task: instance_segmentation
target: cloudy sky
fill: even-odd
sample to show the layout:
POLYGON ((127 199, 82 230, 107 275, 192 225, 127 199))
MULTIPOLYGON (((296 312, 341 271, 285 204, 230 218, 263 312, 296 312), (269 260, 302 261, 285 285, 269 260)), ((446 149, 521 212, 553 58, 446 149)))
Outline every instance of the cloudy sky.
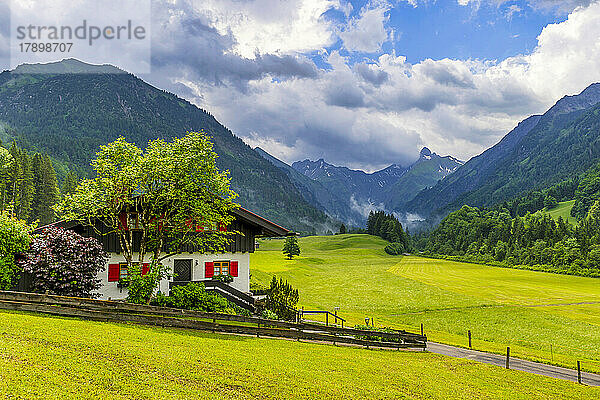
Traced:
MULTIPOLYGON (((543 112, 563 95, 578 93, 591 83, 600 81, 600 3, 588 0, 277 0, 210 0, 188 1, 173 0, 152 3, 152 73, 140 76, 155 85, 177 93, 205 109, 253 147, 260 146, 283 161, 323 158, 332 163, 370 171, 395 163, 406 165, 415 160, 421 147, 467 160, 495 143, 527 115, 543 112)), ((0 0, 0 61, 8 65, 8 2, 0 0)), ((105 62, 121 65, 118 57, 105 62)))

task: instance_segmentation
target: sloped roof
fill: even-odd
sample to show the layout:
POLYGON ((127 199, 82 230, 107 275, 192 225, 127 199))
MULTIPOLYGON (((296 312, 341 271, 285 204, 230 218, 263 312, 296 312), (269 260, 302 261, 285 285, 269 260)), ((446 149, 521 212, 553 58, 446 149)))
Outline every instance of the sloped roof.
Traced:
MULTIPOLYGON (((242 207, 239 207, 231 211, 235 216, 244 222, 257 228, 260 230, 259 236, 270 237, 276 237, 292 235, 293 233, 289 230, 266 219, 242 207)), ((70 229, 82 223, 80 221, 72 220, 62 220, 37 228, 33 233, 37 233, 44 229, 52 227, 58 227, 66 229, 70 229)))
POLYGON ((262 230, 261 236, 275 237, 292 235, 293 233, 287 229, 280 226, 248 210, 241 207, 239 207, 233 210, 233 214, 246 222, 254 225, 258 227, 262 230))

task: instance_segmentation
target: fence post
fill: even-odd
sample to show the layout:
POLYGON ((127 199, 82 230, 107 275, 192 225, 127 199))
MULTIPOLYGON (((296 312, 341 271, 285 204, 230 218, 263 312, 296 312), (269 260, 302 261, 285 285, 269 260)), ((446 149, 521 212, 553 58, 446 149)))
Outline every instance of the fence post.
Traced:
POLYGON ((506 360, 506 369, 509 369, 509 365, 510 351, 510 347, 507 347, 506 360))
POLYGON ((469 348, 472 348, 472 341, 471 332, 472 331, 468 330, 468 336, 469 348))
POLYGON ((551 360, 553 363, 553 348, 551 343, 550 345, 551 356, 551 360))
POLYGON ((577 361, 578 378, 578 383, 581 384, 582 382, 581 376, 580 361, 577 361))
POLYGON ((421 330, 421 336, 424 336, 424 329, 423 324, 422 322, 420 326, 421 330))
POLYGON ((329 312, 326 312, 326 326, 328 326, 328 318, 329 312))

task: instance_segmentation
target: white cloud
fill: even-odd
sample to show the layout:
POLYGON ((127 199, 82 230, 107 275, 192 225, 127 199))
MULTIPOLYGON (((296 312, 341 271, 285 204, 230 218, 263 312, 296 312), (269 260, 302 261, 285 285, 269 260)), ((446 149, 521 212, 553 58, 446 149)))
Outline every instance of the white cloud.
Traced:
POLYGON ((510 21, 514 15, 518 15, 523 10, 518 5, 514 4, 513 4, 506 9, 505 13, 505 17, 510 21))
POLYGON ((426 145, 436 152, 467 159, 495 143, 522 119, 531 114, 543 112, 563 95, 577 93, 600 78, 600 4, 593 4, 587 8, 574 11, 565 22, 546 26, 538 37, 538 45, 531 54, 513 57, 497 62, 474 60, 428 60, 415 64, 408 63, 405 57, 392 54, 383 54, 369 64, 363 63, 350 67, 347 59, 334 52, 326 59, 333 68, 321 71, 313 78, 276 81, 265 78, 251 82, 246 96, 240 96, 227 87, 195 87, 203 96, 199 102, 252 145, 259 145, 285 161, 323 157, 331 162, 372 170, 394 162, 405 164, 415 157, 421 145, 426 145))
POLYGON ((333 23, 324 19, 323 14, 329 10, 337 9, 348 13, 350 5, 342 5, 339 0, 260 0, 250 1, 228 0, 202 0, 194 3, 196 9, 207 17, 212 25, 223 35, 231 33, 237 42, 232 50, 242 56, 252 58, 256 52, 263 54, 284 54, 309 51, 323 48, 331 44, 335 39, 333 33, 333 23))
POLYGON ((350 20, 347 26, 339 35, 347 50, 371 53, 379 51, 382 45, 389 37, 385 25, 389 17, 385 15, 389 9, 389 5, 385 3, 379 3, 375 4, 367 4, 361 11, 359 16, 350 20))

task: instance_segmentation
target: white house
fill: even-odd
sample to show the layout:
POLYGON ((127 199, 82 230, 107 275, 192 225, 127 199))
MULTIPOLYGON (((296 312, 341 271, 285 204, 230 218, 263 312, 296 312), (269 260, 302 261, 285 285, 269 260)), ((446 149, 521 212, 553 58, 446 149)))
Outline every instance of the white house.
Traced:
MULTIPOLYGON (((239 232, 234 235, 225 253, 215 254, 205 254, 197 252, 190 248, 183 252, 166 258, 163 262, 170 270, 172 278, 161 280, 159 290, 168 295, 172 286, 189 282, 204 281, 207 288, 217 289, 230 300, 237 301, 230 296, 242 297, 250 292, 250 255, 255 249, 255 238, 260 237, 278 237, 290 235, 290 231, 278 225, 243 208, 240 207, 232 211, 235 219, 226 230, 239 232), (234 280, 227 285, 219 282, 215 282, 212 278, 219 275, 230 275, 234 280)), ((50 226, 63 228, 72 230, 86 237, 94 237, 101 242, 105 251, 110 255, 105 270, 100 273, 100 278, 102 283, 98 293, 100 299, 123 299, 127 297, 127 288, 122 286, 119 281, 127 275, 127 264, 116 233, 98 234, 96 230, 77 221, 61 221, 38 229, 42 230, 50 226)), ((141 273, 146 273, 149 264, 144 264, 141 273)), ((135 250, 135 236, 138 232, 133 229, 135 250)), ((138 256, 134 252, 134 259, 138 256)))

